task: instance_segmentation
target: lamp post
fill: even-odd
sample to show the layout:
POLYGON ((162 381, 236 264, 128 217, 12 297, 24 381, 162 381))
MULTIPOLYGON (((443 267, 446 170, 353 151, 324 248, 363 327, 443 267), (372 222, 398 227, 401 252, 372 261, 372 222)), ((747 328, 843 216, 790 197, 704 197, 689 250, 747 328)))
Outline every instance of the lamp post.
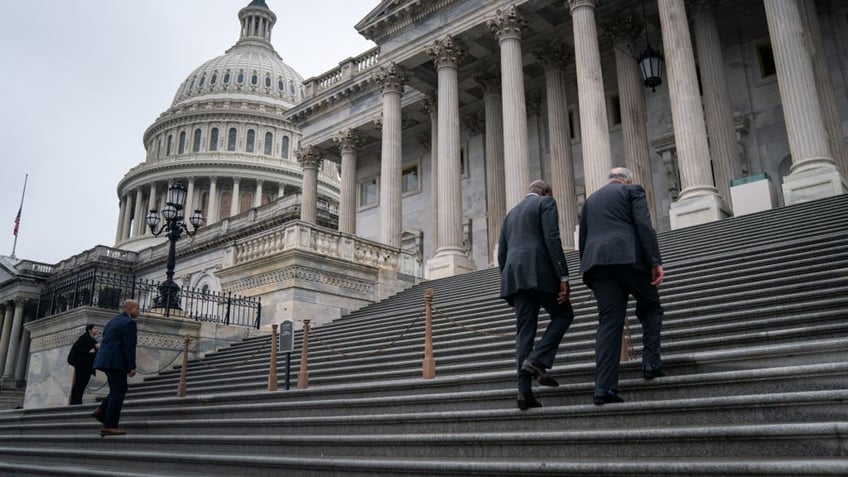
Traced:
POLYGON ((161 210, 161 218, 157 210, 150 210, 146 217, 146 222, 154 236, 157 237, 166 231, 169 242, 169 249, 166 270, 166 280, 159 287, 159 295, 156 300, 155 308, 165 308, 165 316, 170 316, 170 309, 180 310, 179 297, 180 288, 173 280, 175 261, 175 245, 183 231, 189 236, 193 236, 204 220, 200 209, 195 210, 188 220, 193 230, 189 230, 182 212, 186 204, 187 192, 181 182, 175 182, 168 190, 166 206, 161 210), (156 230, 162 218, 166 221, 160 229, 156 230))

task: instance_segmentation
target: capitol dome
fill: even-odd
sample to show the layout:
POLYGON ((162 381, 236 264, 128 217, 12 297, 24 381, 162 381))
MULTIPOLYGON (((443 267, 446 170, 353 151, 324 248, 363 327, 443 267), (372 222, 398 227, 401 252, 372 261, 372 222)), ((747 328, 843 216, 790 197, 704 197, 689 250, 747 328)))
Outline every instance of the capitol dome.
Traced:
POLYGON ((220 99, 260 101, 272 100, 274 104, 283 106, 287 110, 303 99, 302 85, 303 77, 283 61, 270 42, 272 29, 277 17, 267 6, 263 0, 255 0, 239 12, 239 19, 241 23, 241 32, 239 41, 222 55, 206 62, 192 72, 180 86, 175 94, 172 106, 187 104, 199 100, 220 99))

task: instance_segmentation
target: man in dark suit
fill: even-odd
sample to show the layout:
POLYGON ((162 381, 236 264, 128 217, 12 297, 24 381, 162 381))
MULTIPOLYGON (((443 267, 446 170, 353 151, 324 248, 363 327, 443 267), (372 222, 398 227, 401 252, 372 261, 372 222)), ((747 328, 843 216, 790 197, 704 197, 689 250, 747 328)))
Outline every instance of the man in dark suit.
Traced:
POLYGON ((518 407, 522 410, 543 405, 532 392, 531 377, 544 386, 558 386, 558 381, 546 374, 547 369, 551 368, 561 340, 573 320, 574 316, 569 297, 568 271, 560 237, 556 202, 551 196, 551 189, 545 182, 538 180, 530 184, 528 195, 508 213, 504 221, 499 239, 498 260, 501 276, 501 287, 500 296, 515 308, 517 330, 516 341, 516 362, 518 370, 518 407), (550 322, 540 341, 534 346, 540 307, 544 307, 550 316, 550 322))
POLYGON ((70 404, 75 405, 82 404, 82 397, 92 375, 95 375, 93 364, 98 345, 95 337, 98 331, 97 327, 92 324, 87 324, 84 333, 80 336, 71 348, 68 358, 68 363, 74 367, 74 376, 70 399, 70 404))
POLYGON ((639 185, 632 184, 632 173, 628 168, 613 168, 609 175, 609 183, 590 195, 583 206, 579 230, 579 247, 583 280, 594 293, 599 309, 599 325, 596 337, 596 378, 593 402, 597 405, 624 401, 617 393, 621 343, 628 299, 631 294, 636 298, 636 315, 642 324, 643 334, 642 368, 645 379, 664 376, 660 354, 660 335, 663 313, 658 291, 664 276, 656 234, 652 226, 644 189, 639 185))
POLYGON ((101 346, 95 358, 94 368, 106 372, 109 386, 109 393, 91 415, 104 424, 100 431, 102 436, 113 435, 123 435, 126 431, 118 430, 118 424, 123 403, 128 387, 127 378, 135 376, 136 360, 137 328, 134 319, 139 315, 139 303, 134 300, 126 300, 123 305, 123 312, 111 319, 104 329, 101 346))

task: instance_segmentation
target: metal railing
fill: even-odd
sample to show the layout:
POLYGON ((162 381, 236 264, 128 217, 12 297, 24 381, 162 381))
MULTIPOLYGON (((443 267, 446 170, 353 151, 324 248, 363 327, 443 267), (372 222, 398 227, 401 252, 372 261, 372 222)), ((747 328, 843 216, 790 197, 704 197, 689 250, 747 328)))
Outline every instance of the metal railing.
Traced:
MULTIPOLYGON (((141 312, 155 311, 160 285, 158 281, 139 279, 124 275, 93 271, 80 274, 50 285, 43 290, 40 297, 37 318, 42 318, 85 306, 118 310, 125 299, 133 298, 139 302, 141 312)), ((178 303, 171 305, 169 315, 226 325, 251 327, 258 329, 261 318, 261 302, 259 298, 239 296, 228 293, 208 292, 190 288, 182 288, 179 293, 178 303)))

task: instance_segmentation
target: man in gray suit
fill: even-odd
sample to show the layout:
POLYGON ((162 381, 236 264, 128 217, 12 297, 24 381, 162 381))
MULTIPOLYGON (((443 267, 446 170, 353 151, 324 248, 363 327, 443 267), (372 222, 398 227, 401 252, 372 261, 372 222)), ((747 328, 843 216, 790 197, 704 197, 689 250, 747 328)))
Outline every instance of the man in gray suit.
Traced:
POLYGON ((504 221, 499 239, 498 260, 501 276, 501 287, 500 296, 515 308, 517 326, 516 345, 516 362, 518 370, 518 407, 522 410, 543 405, 532 392, 531 378, 546 386, 558 386, 558 381, 546 374, 546 370, 552 367, 558 347, 574 316, 569 297, 568 271, 559 233, 557 205, 551 194, 551 189, 545 182, 538 180, 530 184, 528 195, 508 213, 504 221), (550 322, 540 341, 534 346, 540 307, 544 307, 550 316, 550 322))
POLYGON ((617 395, 621 343, 628 299, 631 294, 636 298, 636 315, 642 324, 643 334, 642 370, 646 380, 664 376, 660 354, 660 335, 663 313, 658 291, 664 276, 656 234, 652 226, 644 188, 632 183, 632 171, 619 167, 611 170, 608 184, 591 194, 584 204, 580 218, 579 247, 583 280, 594 293, 599 309, 599 325, 596 337, 596 378, 593 402, 597 405, 624 401, 617 395))

